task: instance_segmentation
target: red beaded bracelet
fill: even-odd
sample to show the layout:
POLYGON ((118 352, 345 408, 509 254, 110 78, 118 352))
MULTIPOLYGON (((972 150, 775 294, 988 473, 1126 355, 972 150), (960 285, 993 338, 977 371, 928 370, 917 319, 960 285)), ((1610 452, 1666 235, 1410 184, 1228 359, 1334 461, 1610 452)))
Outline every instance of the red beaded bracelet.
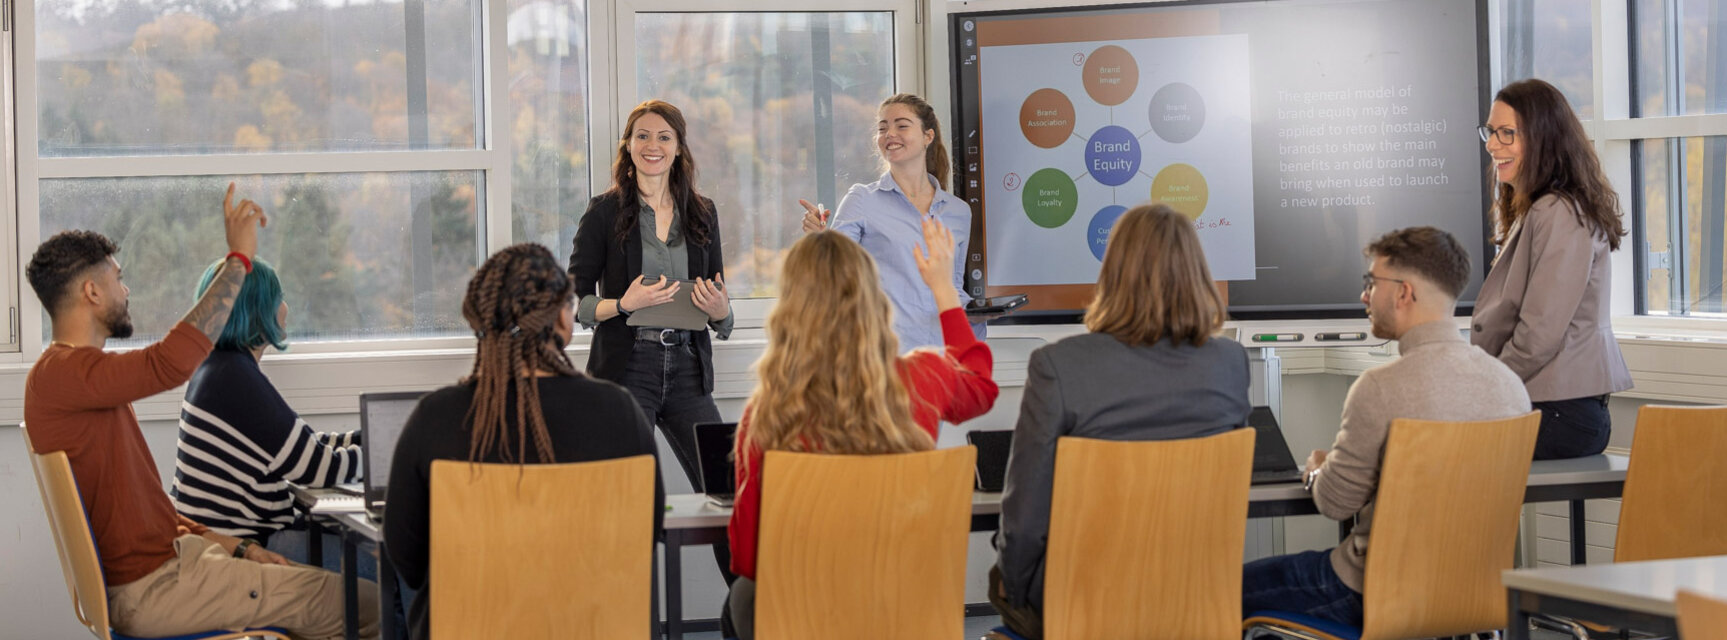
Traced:
POLYGON ((233 258, 238 258, 242 263, 247 274, 251 273, 253 266, 251 260, 243 254, 239 252, 230 252, 226 257, 233 258))

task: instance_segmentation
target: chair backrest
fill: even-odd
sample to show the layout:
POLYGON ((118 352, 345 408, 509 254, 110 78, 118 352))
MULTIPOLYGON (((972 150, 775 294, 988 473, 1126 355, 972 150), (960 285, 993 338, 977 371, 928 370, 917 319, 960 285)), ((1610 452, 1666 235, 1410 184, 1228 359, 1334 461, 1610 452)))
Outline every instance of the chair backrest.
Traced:
POLYGON ((1394 420, 1385 445, 1365 572, 1363 640, 1454 636, 1505 627, 1507 618, 1506 597, 1500 573, 1513 567, 1519 517, 1541 414, 1537 411, 1519 417, 1479 422, 1447 422, 1404 419, 1394 420))
POLYGON ((21 424, 26 448, 42 499, 76 616, 82 624, 101 640, 109 640, 110 636, 107 595, 98 553, 67 454, 63 450, 39 455, 31 445, 27 429, 21 424))
POLYGON ((1727 458, 1727 406, 1701 407, 1644 406, 1639 411, 1618 523, 1614 560, 1623 562, 1720 555, 1727 555, 1727 486, 1727 474, 1721 473, 1721 461, 1727 458))
POLYGON ((1208 437, 1178 440, 1125 442, 1065 437, 1058 440, 1045 570, 1044 631, 1049 640, 1076 638, 1126 638, 1186 640, 1241 637, 1241 564, 1255 440, 1253 430, 1239 429, 1208 437))
POLYGON ((1680 590, 1677 594, 1677 607, 1680 636, 1689 640, 1716 640, 1727 639, 1727 600, 1716 599, 1686 590, 1680 590))
POLYGON ((765 453, 757 564, 756 637, 762 640, 852 639, 943 640, 962 637, 966 566, 976 449, 966 446, 927 452, 881 455, 825 455, 772 451, 765 453))
POLYGON ((485 464, 445 460, 433 461, 431 483, 430 582, 436 589, 429 614, 433 638, 471 638, 486 637, 606 639, 648 636, 650 625, 655 464, 652 456, 642 456, 584 463, 535 465, 485 464))

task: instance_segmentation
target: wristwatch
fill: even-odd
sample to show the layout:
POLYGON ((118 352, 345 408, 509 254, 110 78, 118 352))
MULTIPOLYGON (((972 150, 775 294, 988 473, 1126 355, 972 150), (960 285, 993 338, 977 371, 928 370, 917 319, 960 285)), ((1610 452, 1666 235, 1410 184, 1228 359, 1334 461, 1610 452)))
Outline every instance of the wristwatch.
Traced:
POLYGON ((1304 474, 1302 478, 1302 482, 1304 490, 1311 492, 1321 469, 1315 469, 1304 474))
POLYGON ((622 307, 622 299, 620 298, 616 301, 615 310, 619 316, 627 318, 632 314, 622 307))
POLYGON ((245 558, 249 548, 257 543, 253 540, 244 538, 241 538, 236 546, 232 555, 236 558, 245 558))

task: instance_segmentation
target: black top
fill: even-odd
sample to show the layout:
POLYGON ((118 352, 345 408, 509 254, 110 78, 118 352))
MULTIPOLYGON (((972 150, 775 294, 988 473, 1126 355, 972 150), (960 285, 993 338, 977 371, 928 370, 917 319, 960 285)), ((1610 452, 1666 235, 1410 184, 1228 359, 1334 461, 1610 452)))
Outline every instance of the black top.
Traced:
MULTIPOLYGON (((429 638, 429 601, 430 473, 433 460, 467 460, 471 432, 465 420, 474 395, 471 386, 455 385, 427 394, 417 405, 403 429, 393 458, 383 528, 385 547, 400 579, 419 592, 408 615, 412 638, 429 638)), ((539 395, 557 463, 607 460, 649 454, 658 456, 651 429, 633 397, 618 385, 585 377, 549 377, 539 379, 539 395)), ((653 511, 654 533, 657 540, 663 527, 664 488, 656 471, 653 511)), ((506 429, 499 439, 502 445, 514 451, 513 430, 506 429)), ((481 462, 502 462, 494 454, 481 462)), ((507 418, 514 423, 514 411, 507 418)))
MULTIPOLYGON (((642 241, 639 226, 632 227, 621 246, 615 237, 616 219, 625 211, 615 190, 594 197, 579 223, 570 262, 570 272, 575 284, 575 296, 578 300, 590 294, 604 298, 621 298, 632 281, 642 274, 642 241)), ((625 317, 615 316, 595 327, 586 369, 589 373, 605 380, 622 381, 635 343, 635 328, 627 326, 625 317)), ((686 242, 690 277, 709 278, 724 272, 719 227, 712 213, 708 213, 710 230, 708 243, 704 245, 686 242)), ((691 344, 702 372, 703 392, 711 394, 714 386, 711 339, 707 331, 698 331, 691 334, 691 344)), ((679 214, 700 215, 694 208, 679 204, 679 214)), ((701 196, 705 211, 715 211, 711 200, 701 196)), ((629 203, 632 210, 638 203, 629 203)))

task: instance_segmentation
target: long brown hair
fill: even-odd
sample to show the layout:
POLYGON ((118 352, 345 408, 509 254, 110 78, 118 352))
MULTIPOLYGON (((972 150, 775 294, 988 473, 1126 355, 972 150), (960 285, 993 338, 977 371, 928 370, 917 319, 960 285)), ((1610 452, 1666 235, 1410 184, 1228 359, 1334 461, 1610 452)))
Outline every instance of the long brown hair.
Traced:
POLYGON ((1190 343, 1198 347, 1219 330, 1224 320, 1225 306, 1210 274, 1200 241, 1190 219, 1164 204, 1138 206, 1124 213, 1112 227, 1093 299, 1085 314, 1085 324, 1090 331, 1109 334, 1131 346, 1149 346, 1168 336, 1175 343, 1190 343))
MULTIPOLYGON (((616 157, 612 167, 613 185, 606 193, 614 198, 621 213, 617 218, 614 233, 616 241, 621 246, 637 224, 639 195, 635 164, 629 150, 629 144, 638 119, 650 113, 661 116, 674 131, 677 141, 677 152, 668 181, 668 188, 678 210, 684 238, 694 245, 707 245, 711 237, 713 211, 709 210, 695 188, 696 170, 693 155, 688 147, 686 121, 677 107, 663 100, 648 100, 638 105, 631 111, 619 142, 616 157)), ((670 212, 657 212, 658 215, 670 215, 670 212)))
POLYGON ((878 111, 894 104, 909 106, 920 121, 922 130, 932 130, 934 134, 932 142, 927 146, 925 153, 927 172, 935 177, 941 189, 945 191, 949 189, 949 181, 951 166, 938 119, 932 106, 916 94, 900 93, 885 99, 878 108, 878 111))
POLYGON ((749 401, 750 429, 736 444, 737 460, 746 465, 749 445, 761 450, 816 451, 839 454, 870 454, 930 450, 935 443, 913 420, 907 390, 895 367, 898 341, 892 330, 892 308, 880 285, 874 262, 861 246, 836 231, 823 231, 801 237, 788 251, 780 273, 780 296, 766 323, 767 345, 756 367, 759 381, 749 401))
POLYGON ((495 452, 506 462, 528 462, 528 441, 532 441, 538 462, 554 462, 550 437, 540 405, 536 372, 544 370, 563 376, 579 375, 563 351, 563 339, 556 329, 561 312, 573 302, 573 283, 547 248, 530 242, 507 247, 490 257, 470 280, 462 307, 463 315, 478 339, 473 372, 461 382, 474 388, 474 397, 466 418, 472 430, 468 458, 476 462, 495 452), (507 424, 508 400, 513 392, 515 424, 507 424), (504 439, 513 440, 515 451, 502 443, 504 439))
POLYGON ((1505 246, 1510 229, 1523 218, 1535 201, 1550 193, 1575 205, 1580 222, 1616 250, 1627 233, 1623 225, 1618 197, 1604 173, 1585 131, 1562 93, 1553 85, 1538 79, 1526 79, 1507 85, 1496 94, 1495 100, 1511 108, 1516 115, 1517 136, 1521 139, 1522 153, 1516 181, 1522 185, 1521 189, 1510 183, 1499 183, 1494 201, 1496 229, 1493 240, 1496 245, 1505 246))

